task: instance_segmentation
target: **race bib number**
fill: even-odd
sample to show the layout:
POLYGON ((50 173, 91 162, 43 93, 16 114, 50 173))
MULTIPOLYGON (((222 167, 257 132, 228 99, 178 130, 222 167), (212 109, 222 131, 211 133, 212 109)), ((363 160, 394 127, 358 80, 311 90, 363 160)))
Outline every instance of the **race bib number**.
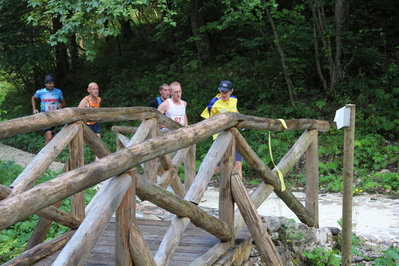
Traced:
POLYGON ((181 116, 173 116, 172 119, 182 125, 184 125, 183 122, 183 117, 181 116))
POLYGON ((48 111, 57 110, 57 103, 55 102, 51 103, 45 103, 44 106, 44 111, 48 111))

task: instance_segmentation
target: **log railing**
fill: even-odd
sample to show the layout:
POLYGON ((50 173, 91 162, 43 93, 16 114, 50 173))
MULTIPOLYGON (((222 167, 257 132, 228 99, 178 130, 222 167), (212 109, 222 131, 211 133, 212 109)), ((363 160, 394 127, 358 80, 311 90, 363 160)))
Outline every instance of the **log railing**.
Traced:
POLYGON ((4 265, 31 264, 63 247, 53 265, 82 265, 115 212, 116 216, 116 265, 169 265, 183 233, 190 222, 212 234, 221 241, 191 265, 210 265, 233 245, 238 232, 246 225, 255 241, 265 262, 269 265, 282 265, 282 261, 267 232, 256 210, 273 191, 280 197, 302 222, 310 226, 318 227, 317 184, 318 175, 317 160, 317 131, 329 131, 329 122, 309 119, 285 120, 287 128, 283 126, 280 120, 256 117, 233 113, 223 113, 187 127, 183 127, 162 115, 156 109, 145 107, 125 108, 68 108, 0 122, 0 138, 7 137, 52 126, 67 125, 38 154, 35 158, 14 181, 10 188, 0 185, 0 231, 36 213, 41 217, 25 252, 4 265), (302 130, 303 134, 276 167, 285 175, 306 152, 307 177, 306 206, 302 205, 288 189, 281 191, 281 185, 275 169, 270 170, 248 144, 236 128, 273 131, 302 130), (135 221, 135 199, 136 195, 142 200, 147 200, 176 215, 153 258, 135 221), (138 128, 114 127, 118 150, 114 153, 82 122, 91 121, 105 122, 136 120, 142 121, 138 128), (197 207, 220 160, 221 167, 219 219, 210 215, 197 207), (262 177, 263 181, 252 194, 248 195, 240 177, 234 167, 234 153, 237 148, 248 165, 262 177), (35 182, 69 143, 70 156, 61 174, 57 177, 34 187, 35 182), (195 144, 221 131, 210 148, 197 173, 195 167, 195 144), (42 243, 52 220, 74 230, 52 240, 42 243), (88 205, 84 206, 84 189, 105 182, 88 205), (85 142, 99 159, 87 165, 83 163, 83 146, 85 142), (58 209, 59 202, 71 196, 71 214, 58 209), (176 170, 183 162, 185 166, 185 179, 182 185, 176 170), (166 126, 170 129, 160 133, 158 123, 166 126), (139 165, 143 165, 143 173, 139 174, 136 169, 139 165), (134 133, 131 140, 124 135, 134 133), (175 193, 166 190, 169 185, 175 193), (239 208, 234 211, 234 202, 239 208))

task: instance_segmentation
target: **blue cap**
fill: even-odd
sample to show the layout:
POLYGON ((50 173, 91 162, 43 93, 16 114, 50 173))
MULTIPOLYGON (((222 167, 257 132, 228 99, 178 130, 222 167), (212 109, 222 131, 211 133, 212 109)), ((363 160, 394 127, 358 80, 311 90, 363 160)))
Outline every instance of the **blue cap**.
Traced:
POLYGON ((222 81, 219 86, 218 90, 227 91, 227 92, 232 90, 233 88, 233 84, 229 81, 222 81))
POLYGON ((54 78, 50 75, 46 75, 45 78, 45 83, 44 81, 45 84, 54 82, 54 78))

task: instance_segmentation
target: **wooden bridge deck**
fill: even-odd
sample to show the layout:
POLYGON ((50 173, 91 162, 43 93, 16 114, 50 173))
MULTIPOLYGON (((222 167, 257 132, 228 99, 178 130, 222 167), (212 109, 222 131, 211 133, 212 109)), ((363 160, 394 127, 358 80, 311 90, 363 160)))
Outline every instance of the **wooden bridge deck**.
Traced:
MULTIPOLYGON (((185 231, 173 258, 172 259, 170 265, 173 266, 186 266, 198 258, 214 246, 218 242, 217 238, 205 231, 191 224, 190 224, 185 231)), ((88 266, 101 265, 115 265, 115 219, 113 218, 108 225, 102 235, 98 240, 92 251, 86 260, 84 265, 88 266)), ((143 236, 153 255, 155 254, 170 224, 170 221, 153 220, 143 219, 137 219, 136 221, 143 236)), ((59 251, 54 254, 43 259, 35 264, 35 266, 43 266, 52 265, 52 264, 60 252, 59 251)), ((236 245, 243 243, 251 237, 249 232, 246 227, 245 227, 236 240, 236 245)))

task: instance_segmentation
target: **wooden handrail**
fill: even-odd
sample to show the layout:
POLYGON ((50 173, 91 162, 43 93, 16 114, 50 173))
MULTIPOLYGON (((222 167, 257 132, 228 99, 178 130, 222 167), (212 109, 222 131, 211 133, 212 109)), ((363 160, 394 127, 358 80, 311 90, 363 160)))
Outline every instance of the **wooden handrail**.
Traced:
MULTIPOLYGON (((79 121, 115 122, 120 121, 138 120, 152 118, 156 118, 159 124, 164 125, 172 130, 183 127, 181 125, 163 115, 154 108, 146 107, 126 107, 124 108, 66 108, 8 120, 0 123, 0 138, 4 138, 53 126, 58 126, 79 121)), ((215 128, 211 135, 231 127, 244 128, 257 130, 280 131, 278 132, 293 130, 317 130, 323 132, 328 131, 330 127, 329 122, 325 121, 310 119, 295 119, 285 120, 287 128, 284 127, 279 119, 275 119, 263 118, 228 112, 219 114, 205 120, 217 121, 217 125, 227 125, 219 129, 215 128)))

